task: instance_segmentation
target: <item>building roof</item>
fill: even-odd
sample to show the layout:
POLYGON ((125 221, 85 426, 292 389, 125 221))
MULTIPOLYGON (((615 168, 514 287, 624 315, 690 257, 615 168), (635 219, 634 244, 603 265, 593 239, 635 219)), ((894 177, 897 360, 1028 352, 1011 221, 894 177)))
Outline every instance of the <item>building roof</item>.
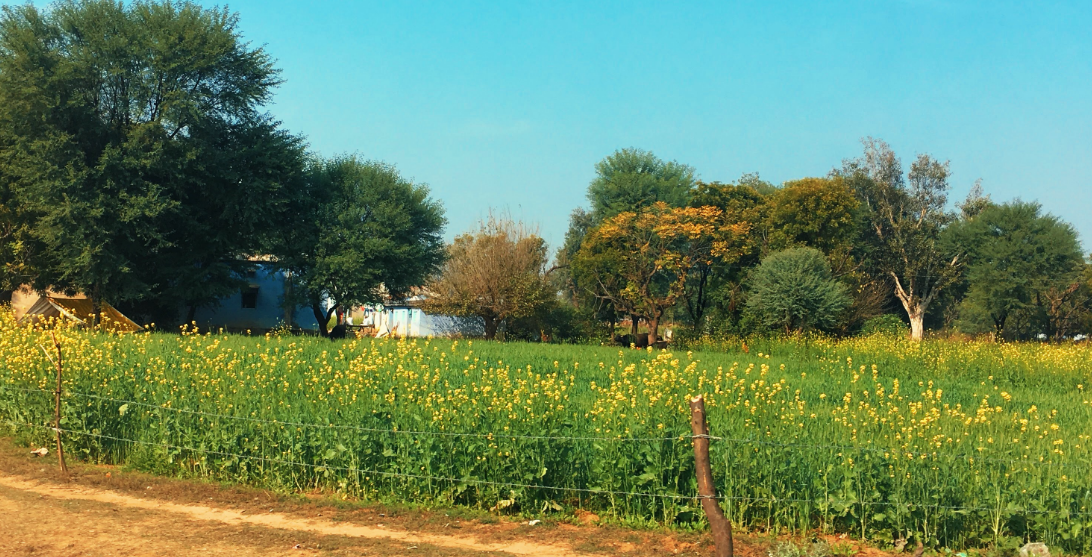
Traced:
MULTIPOLYGON (((43 296, 27 310, 21 319, 26 320, 42 321, 49 318, 62 319, 83 325, 87 324, 94 312, 92 300, 85 298, 70 298, 50 296, 43 296)), ((106 302, 102 302, 100 310, 102 318, 102 324, 109 329, 119 332, 134 332, 143 328, 106 302)))

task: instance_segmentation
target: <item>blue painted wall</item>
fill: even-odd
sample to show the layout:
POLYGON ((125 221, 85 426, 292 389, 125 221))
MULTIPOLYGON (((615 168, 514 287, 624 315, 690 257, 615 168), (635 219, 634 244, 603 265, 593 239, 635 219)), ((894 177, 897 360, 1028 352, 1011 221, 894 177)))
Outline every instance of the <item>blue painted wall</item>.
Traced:
MULTIPOLYGON (((286 315, 282 305, 284 293, 284 276, 282 272, 274 270, 264 265, 260 265, 252 277, 248 277, 249 283, 258 287, 256 308, 242 308, 242 292, 220 300, 215 306, 199 308, 195 315, 195 320, 200 330, 217 330, 221 328, 233 331, 241 331, 249 329, 253 332, 263 332, 283 324, 286 315)), ((293 315, 294 324, 298 327, 310 330, 318 330, 318 324, 310 307, 297 307, 293 315)))

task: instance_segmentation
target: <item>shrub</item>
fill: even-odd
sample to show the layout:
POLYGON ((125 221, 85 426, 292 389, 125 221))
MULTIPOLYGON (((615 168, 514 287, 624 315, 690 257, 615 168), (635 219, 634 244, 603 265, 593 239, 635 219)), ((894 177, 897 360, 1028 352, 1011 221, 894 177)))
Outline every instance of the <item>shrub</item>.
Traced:
POLYGON ((826 330, 836 325, 839 316, 851 302, 844 286, 833 278, 829 265, 820 251, 805 247, 785 250, 768 255, 754 271, 751 282, 751 293, 747 302, 749 311, 759 319, 764 326, 771 328, 780 328, 786 333, 817 329, 826 330))
POLYGON ((861 334, 865 335, 878 334, 883 334, 895 336, 902 336, 908 334, 908 327, 899 316, 892 314, 883 314, 867 320, 861 327, 861 334))

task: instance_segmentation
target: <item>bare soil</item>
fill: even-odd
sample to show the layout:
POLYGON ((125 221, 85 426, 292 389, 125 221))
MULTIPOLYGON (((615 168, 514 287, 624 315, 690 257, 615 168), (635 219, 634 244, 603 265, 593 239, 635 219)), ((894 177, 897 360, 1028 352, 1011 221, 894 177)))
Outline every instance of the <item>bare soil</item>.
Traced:
MULTIPOLYGON (((391 555, 571 557, 598 556, 713 555, 713 546, 707 534, 635 530, 597 523, 596 515, 581 511, 567 522, 546 520, 532 527, 524 520, 462 509, 427 510, 372 503, 348 502, 320 494, 284 495, 265 490, 200 481, 165 478, 109 466, 69 463, 69 474, 62 477, 52 452, 46 457, 31 456, 29 447, 18 446, 9 439, 0 439, 0 555, 116 556, 201 555, 215 556, 304 555, 391 555)), ((736 553, 740 557, 765 557, 770 539, 736 535, 736 553)), ((882 553, 871 550, 868 557, 882 553)))

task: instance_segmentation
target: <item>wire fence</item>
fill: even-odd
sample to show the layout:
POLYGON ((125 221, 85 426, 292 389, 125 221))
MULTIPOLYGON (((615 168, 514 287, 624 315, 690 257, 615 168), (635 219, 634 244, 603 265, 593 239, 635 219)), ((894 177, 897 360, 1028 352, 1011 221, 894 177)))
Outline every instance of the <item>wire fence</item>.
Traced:
MULTIPOLYGON (((360 475, 433 481, 469 485, 481 485, 578 493, 593 495, 696 501, 705 497, 721 501, 763 503, 804 503, 818 506, 839 503, 834 499, 823 500, 806 498, 726 496, 722 495, 714 496, 663 494, 583 488, 564 487, 483 480, 472 478, 458 478, 317 464, 183 446, 168 443, 137 440, 98 433, 8 421, 9 426, 39 429, 71 435, 73 434, 160 448, 187 451, 202 454, 230 457, 266 463, 303 467, 320 470, 340 471, 360 475)), ((971 512, 976 511, 996 512, 998 508, 979 506, 956 506, 933 504, 899 503, 884 501, 856 501, 850 504, 873 507, 908 506, 912 508, 971 512)), ((1020 512, 1027 514, 1056 514, 1060 511, 1025 509, 1020 512)), ((1092 512, 1068 513, 1072 516, 1092 516, 1092 512)))
MULTIPOLYGON (((833 498, 823 499, 773 496, 763 497, 723 495, 710 497, 693 494, 672 494, 558 486, 490 480, 466 477, 461 478, 322 464, 244 454, 175 444, 164 441, 148 441, 111 435, 99 432, 61 428, 6 420, 8 426, 54 431, 67 435, 76 435, 118 442, 256 462, 323 471, 334 471, 357 475, 451 483, 459 485, 487 486, 573 493, 588 495, 695 501, 708 497, 727 502, 774 504, 795 503, 819 506, 842 504, 866 507, 904 507, 910 510, 927 509, 961 512, 999 512, 997 507, 907 503, 884 501, 843 501, 833 498)), ((424 431, 376 428, 339 424, 322 424, 277 420, 201 411, 67 390, 64 395, 181 414, 269 425, 326 430, 332 429, 397 435, 547 441, 613 442, 624 443, 677 442, 701 438, 716 442, 798 449, 887 453, 894 450, 853 445, 786 443, 750 438, 739 438, 686 434, 668 437, 632 437, 525 435, 506 433, 481 433, 424 431)), ((1014 463, 1026 465, 1036 463, 1028 460, 986 458, 971 454, 942 454, 943 457, 957 459, 973 458, 985 462, 1014 463)), ((1022 509, 1019 513, 1031 515, 1056 515, 1064 512, 1068 516, 1092 516, 1092 512, 1022 509)), ((55 394, 53 390, 0 384, 0 388, 31 393, 55 394)))
MULTIPOLYGON (((327 430, 342 430, 369 433, 414 436, 426 436, 460 438, 502 439, 544 441, 571 441, 625 443, 673 442, 691 440, 696 437, 689 433, 672 436, 653 437, 530 435, 507 433, 454 432, 380 428, 341 424, 322 424, 261 418, 208 412, 73 391, 64 390, 65 395, 183 414, 219 419, 233 420, 266 425, 327 430)), ((910 459, 925 457, 943 458, 1005 464, 1038 464, 1041 462, 1026 459, 987 457, 972 453, 947 453, 936 451, 915 451, 857 445, 821 444, 769 441, 754 437, 739 438, 708 435, 702 437, 713 442, 795 449, 821 450, 879 454, 894 454, 905 455, 910 459)), ((1050 462, 1051 466, 1087 470, 1092 468, 1092 463, 1050 462)), ((8 385, 2 387, 21 391, 54 394, 53 390, 34 388, 25 388, 8 385)))

